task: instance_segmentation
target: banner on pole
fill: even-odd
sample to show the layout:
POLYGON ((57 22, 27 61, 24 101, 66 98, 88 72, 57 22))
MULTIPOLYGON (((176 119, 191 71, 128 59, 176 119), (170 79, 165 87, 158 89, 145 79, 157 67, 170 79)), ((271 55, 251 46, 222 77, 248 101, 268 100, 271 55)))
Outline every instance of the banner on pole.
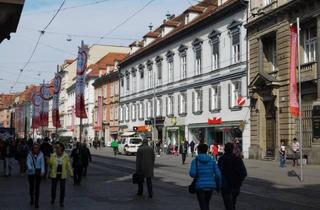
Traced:
POLYGON ((42 99, 41 101, 40 114, 40 126, 48 126, 49 116, 49 108, 50 90, 50 85, 48 84, 42 84, 40 90, 40 95, 42 99))
POLYGON ((57 128, 60 128, 61 126, 60 122, 59 107, 59 97, 61 86, 61 76, 57 74, 56 75, 54 79, 54 92, 53 99, 52 104, 53 102, 52 109, 52 118, 53 126, 57 128))
POLYGON ((88 53, 87 54, 88 49, 83 46, 79 48, 77 62, 77 77, 75 90, 76 100, 76 110, 75 115, 76 113, 76 117, 83 118, 87 118, 86 110, 85 108, 84 93, 86 81, 85 80, 85 72, 87 67, 87 63, 88 53))
POLYGON ((101 131, 102 129, 102 120, 103 116, 102 113, 102 97, 100 96, 98 96, 98 105, 97 120, 97 126, 96 130, 101 131))
POLYGON ((297 78, 297 74, 296 70, 297 66, 298 43, 298 39, 297 28, 295 25, 292 25, 290 31, 291 29, 290 34, 291 39, 290 46, 290 84, 289 88, 290 104, 290 110, 291 114, 295 117, 298 117, 300 108, 299 107, 298 95, 297 78))
POLYGON ((40 107, 42 103, 42 99, 40 95, 36 93, 33 93, 32 98, 33 109, 32 118, 32 128, 35 129, 36 129, 40 127, 40 107))

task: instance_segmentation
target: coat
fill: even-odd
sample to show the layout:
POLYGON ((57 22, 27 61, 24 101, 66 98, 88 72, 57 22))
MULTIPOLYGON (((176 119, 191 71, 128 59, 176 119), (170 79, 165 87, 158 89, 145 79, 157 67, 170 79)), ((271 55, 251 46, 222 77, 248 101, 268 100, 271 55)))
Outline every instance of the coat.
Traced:
POLYGON ((28 156, 27 157, 27 174, 30 175, 35 175, 36 171, 36 169, 40 169, 41 170, 41 174, 44 174, 45 172, 45 162, 43 153, 41 152, 36 156, 38 157, 34 157, 32 152, 29 152, 28 156))
MULTIPOLYGON (((66 180, 67 176, 68 171, 70 175, 73 176, 73 171, 71 165, 69 156, 64 152, 62 155, 63 162, 62 165, 62 173, 61 178, 66 180)), ((57 174, 58 163, 57 158, 57 154, 55 153, 53 153, 50 158, 49 164, 50 166, 50 177, 52 178, 56 178, 57 174)))
POLYGON ((214 159, 210 156, 206 154, 200 154, 192 161, 189 173, 191 177, 196 178, 196 189, 209 189, 220 188, 221 184, 221 173, 214 159))
POLYGON ((142 144, 144 145, 140 146, 137 152, 136 159, 136 173, 139 174, 143 175, 144 177, 151 178, 154 176, 154 168, 155 156, 154 151, 151 147, 146 144, 142 144))
POLYGON ((241 185, 243 181, 247 175, 247 172, 244 164, 241 158, 233 154, 228 154, 226 153, 219 159, 218 164, 222 174, 222 189, 226 192, 230 192, 234 189, 240 189, 241 185))

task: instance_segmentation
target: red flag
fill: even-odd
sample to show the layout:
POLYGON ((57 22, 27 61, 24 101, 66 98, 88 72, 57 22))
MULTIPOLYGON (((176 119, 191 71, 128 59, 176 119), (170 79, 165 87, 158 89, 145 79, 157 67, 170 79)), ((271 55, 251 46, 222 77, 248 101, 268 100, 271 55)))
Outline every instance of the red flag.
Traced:
POLYGON ((59 109, 59 97, 61 85, 61 78, 57 73, 54 79, 54 94, 53 99, 52 114, 52 118, 53 126, 57 128, 60 128, 61 126, 60 122, 59 109))
POLYGON ((76 98, 76 113, 75 111, 76 117, 83 118, 87 118, 87 116, 85 106, 84 96, 85 84, 86 84, 85 79, 85 73, 87 66, 87 49, 83 47, 84 48, 79 48, 77 62, 77 76, 75 92, 76 98))
POLYGON ((42 100, 39 94, 35 93, 32 96, 33 111, 32 120, 32 128, 35 129, 39 128, 40 126, 40 106, 42 102, 41 102, 42 100))
POLYGON ((296 74, 298 46, 298 41, 297 28, 296 26, 292 26, 290 30, 291 30, 291 34, 290 51, 290 85, 289 89, 290 101, 290 110, 291 114, 295 117, 299 117, 299 110, 298 91, 296 74))
POLYGON ((43 126, 48 126, 49 116, 49 108, 50 90, 50 85, 48 84, 43 84, 40 89, 40 95, 42 99, 41 101, 42 101, 40 109, 40 125, 43 126))

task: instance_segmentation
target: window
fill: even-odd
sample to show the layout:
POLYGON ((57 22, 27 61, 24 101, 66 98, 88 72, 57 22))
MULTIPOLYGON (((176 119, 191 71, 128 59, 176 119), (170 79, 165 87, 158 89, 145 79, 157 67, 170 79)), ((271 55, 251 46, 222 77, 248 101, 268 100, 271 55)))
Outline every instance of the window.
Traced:
POLYGON ((135 121, 136 119, 136 104, 134 104, 136 103, 132 104, 131 109, 132 107, 131 113, 131 117, 132 121, 135 121))
POLYGON ((264 65, 262 67, 264 71, 270 73, 275 71, 277 66, 277 60, 276 41, 276 35, 274 34, 272 34, 267 36, 262 39, 263 46, 263 50, 264 60, 262 61, 264 65))
POLYGON ((147 88, 152 88, 153 86, 153 65, 152 61, 148 60, 150 61, 147 61, 147 71, 148 69, 147 74, 148 79, 147 84, 148 85, 147 88))
POLYGON ((130 94, 130 74, 128 73, 126 73, 126 94, 130 94))
POLYGON ((178 114, 181 115, 186 115, 187 113, 187 93, 185 92, 181 92, 178 96, 178 114))
POLYGON ((193 46, 194 51, 195 55, 195 75, 200 75, 202 72, 202 45, 203 41, 199 39, 195 39, 192 44, 193 46))
POLYGON ((157 117, 161 117, 162 115, 162 99, 161 98, 157 98, 156 101, 156 115, 157 117))
POLYGON ((213 112, 214 111, 219 111, 221 108, 221 86, 216 85, 210 88, 209 89, 209 111, 213 112))
POLYGON ((156 63, 157 65, 157 85, 161 85, 162 83, 162 60, 161 60, 156 63))
POLYGON ((144 106, 143 101, 140 101, 138 107, 139 111, 138 109, 139 117, 138 115, 139 119, 140 120, 144 120, 144 106))
POLYGON ((143 65, 139 65, 140 80, 139 82, 140 84, 140 88, 139 86, 141 92, 142 91, 144 90, 144 66, 143 65))
POLYGON ((234 108, 238 107, 237 101, 238 99, 241 95, 241 81, 239 80, 235 81, 232 82, 232 83, 228 85, 229 104, 229 108, 234 108))
POLYGON ((128 122, 130 118, 129 115, 130 117, 129 105, 128 103, 125 107, 125 120, 128 122))
POLYGON ((237 30, 233 31, 231 37, 232 35, 232 58, 233 64, 240 62, 240 30, 237 30))
POLYGON ((175 96, 171 95, 167 97, 166 100, 166 113, 168 117, 172 117, 174 114, 174 97, 175 96))
POLYGON ((146 108, 147 114, 147 116, 146 117, 150 119, 151 118, 153 118, 153 106, 152 99, 149 99, 147 102, 147 108, 146 106, 147 110, 146 108))
POLYGON ((213 30, 209 35, 209 40, 212 50, 212 70, 215 70, 219 68, 220 57, 219 54, 220 50, 219 48, 220 46, 219 42, 220 32, 213 30))
POLYGON ((132 74, 132 93, 136 93, 137 91, 137 81, 136 70, 134 67, 131 72, 132 74))
POLYGON ((118 120, 118 107, 116 104, 114 107, 114 120, 118 120))
POLYGON ((192 109, 194 114, 202 114, 203 106, 203 91, 201 89, 197 89, 192 92, 192 109))
POLYGON ((169 83, 174 82, 174 53, 172 51, 168 51, 166 55, 168 64, 168 81, 169 83))
POLYGON ((312 26, 307 28, 304 30, 304 61, 305 63, 314 62, 316 61, 316 56, 317 38, 317 28, 316 26, 312 26))
POLYGON ((121 91, 121 95, 124 95, 124 79, 122 74, 121 76, 120 83, 121 91))
POLYGON ((183 79, 187 78, 187 47, 183 45, 181 45, 178 49, 180 57, 180 75, 181 79, 183 79))
POLYGON ((264 0, 264 6, 267 6, 271 4, 272 2, 273 4, 273 0, 264 0))
POLYGON ((124 120, 124 107, 122 106, 120 106, 120 113, 118 114, 120 114, 119 118, 120 122, 123 122, 124 120))

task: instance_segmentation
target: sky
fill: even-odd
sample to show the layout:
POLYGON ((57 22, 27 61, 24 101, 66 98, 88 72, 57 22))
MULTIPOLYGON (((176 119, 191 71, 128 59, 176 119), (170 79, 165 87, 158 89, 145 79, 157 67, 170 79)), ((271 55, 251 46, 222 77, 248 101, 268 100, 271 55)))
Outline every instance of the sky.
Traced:
MULTIPOLYGON (((95 43, 127 46, 135 40, 141 40, 144 35, 149 31, 148 26, 152 23, 156 28, 160 25, 168 12, 172 14, 179 14, 193 4, 197 2, 196 0, 155 0, 147 7, 126 23, 115 30, 113 29, 149 2, 151 0, 106 0, 102 2, 99 0, 66 0, 66 1, 61 11, 47 29, 45 34, 41 38, 39 45, 31 61, 22 74, 18 82, 12 92, 18 92, 24 90, 27 85, 34 84, 40 84, 44 80, 48 81, 53 78, 57 65, 61 65, 65 59, 75 58, 77 53, 77 48, 80 44, 81 40, 90 45, 95 43), (108 33, 107 38, 99 41, 99 37, 108 33), (101 2, 97 4, 85 5, 93 2, 101 2), (71 38, 71 42, 66 40, 71 38)), ((61 4, 63 0, 26 0, 24 7, 16 33, 11 33, 11 40, 4 40, 0 45, 0 93, 8 93, 12 90, 10 88, 16 80, 21 69, 30 56, 39 36, 39 31, 45 27, 61 4)))

